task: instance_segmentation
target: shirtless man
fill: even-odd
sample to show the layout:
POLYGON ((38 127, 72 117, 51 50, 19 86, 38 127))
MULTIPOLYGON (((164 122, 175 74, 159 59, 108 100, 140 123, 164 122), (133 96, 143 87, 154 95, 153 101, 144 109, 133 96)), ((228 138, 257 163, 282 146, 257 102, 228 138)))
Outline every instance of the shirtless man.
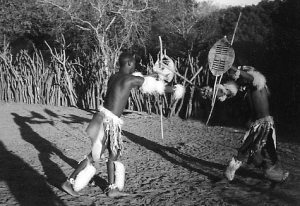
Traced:
POLYGON ((107 161, 108 183, 109 185, 105 191, 108 197, 115 197, 124 196, 127 194, 120 191, 123 191, 125 180, 125 168, 123 164, 117 160, 122 153, 123 145, 121 129, 123 122, 120 117, 126 105, 132 88, 139 88, 143 93, 154 94, 154 93, 163 94, 165 91, 174 93, 175 98, 182 98, 184 93, 184 89, 182 85, 175 85, 175 87, 166 87, 164 80, 158 80, 151 76, 144 76, 140 73, 136 72, 134 73, 136 61, 134 55, 130 53, 122 53, 119 58, 119 63, 120 67, 119 72, 111 76, 108 82, 108 88, 104 103, 99 110, 93 117, 86 130, 87 133, 92 143, 91 153, 86 156, 85 159, 80 162, 78 167, 68 178, 62 185, 62 189, 72 196, 80 196, 79 191, 83 189, 86 186, 96 173, 96 169, 93 164, 99 161, 106 148, 109 153, 109 157, 107 161))
POLYGON ((228 73, 236 82, 239 86, 244 87, 246 94, 246 98, 251 110, 251 119, 252 123, 249 130, 245 134, 242 146, 238 150, 237 156, 233 157, 226 169, 225 174, 226 178, 231 182, 234 178, 236 170, 241 166, 243 162, 254 163, 255 166, 260 167, 264 170, 265 177, 271 180, 271 181, 280 182, 284 181, 288 176, 290 172, 283 171, 278 160, 276 149, 276 137, 273 118, 270 116, 269 107, 269 91, 266 85, 266 80, 264 76, 254 68, 249 66, 244 66, 242 67, 232 67, 228 73))

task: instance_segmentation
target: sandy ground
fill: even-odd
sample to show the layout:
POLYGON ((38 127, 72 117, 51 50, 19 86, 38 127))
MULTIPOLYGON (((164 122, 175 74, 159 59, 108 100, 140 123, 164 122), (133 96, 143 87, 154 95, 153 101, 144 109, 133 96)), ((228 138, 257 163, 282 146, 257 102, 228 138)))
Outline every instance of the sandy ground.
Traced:
POLYGON ((60 185, 74 169, 79 161, 89 152, 90 142, 84 131, 93 113, 73 108, 55 107, 39 105, 32 105, 9 103, 0 103, 0 205, 27 205, 31 206, 40 205, 155 205, 279 205, 300 205, 300 145, 293 143, 278 143, 278 151, 284 165, 291 173, 289 179, 283 184, 274 184, 264 179, 261 171, 250 166, 245 166, 239 171, 235 180, 229 184, 223 177, 223 171, 229 159, 234 155, 243 135, 243 130, 226 127, 207 127, 199 121, 184 121, 178 118, 164 119, 164 139, 161 140, 159 116, 134 113, 124 115, 125 125, 123 129, 125 146, 125 150, 121 159, 126 167, 126 184, 125 191, 133 195, 117 199, 111 199, 105 196, 103 189, 107 183, 106 167, 104 161, 98 167, 95 185, 84 188, 80 197, 73 197, 60 190, 60 185))

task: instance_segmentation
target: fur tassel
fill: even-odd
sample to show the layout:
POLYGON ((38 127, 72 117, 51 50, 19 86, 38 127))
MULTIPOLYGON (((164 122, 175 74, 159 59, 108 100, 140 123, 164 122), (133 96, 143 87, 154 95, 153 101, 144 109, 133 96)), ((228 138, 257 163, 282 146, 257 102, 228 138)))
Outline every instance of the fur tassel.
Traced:
POLYGON ((122 191, 124 189, 125 183, 125 169, 124 165, 120 162, 116 161, 114 161, 115 169, 115 183, 114 183, 119 190, 122 191))
POLYGON ((230 92, 230 95, 228 96, 232 97, 236 95, 238 91, 238 87, 236 83, 232 81, 228 81, 230 82, 226 82, 224 85, 225 89, 230 92))
POLYGON ((96 172, 96 168, 89 162, 88 162, 85 168, 80 172, 79 173, 76 178, 73 185, 73 190, 77 192, 81 190, 88 185, 89 181, 92 179, 96 172))
POLYGON ((174 90, 174 97, 176 100, 179 99, 183 98, 183 97, 185 93, 185 88, 184 86, 180 84, 177 84, 173 87, 175 87, 174 90))
POLYGON ((253 86, 254 86, 259 90, 263 89, 266 85, 266 79, 260 72, 256 71, 248 71, 247 73, 251 75, 251 77, 252 75, 254 79, 253 82, 253 86))
POLYGON ((141 89, 142 93, 146 93, 151 94, 157 93, 161 95, 162 94, 165 92, 165 83, 163 81, 159 81, 154 78, 155 77, 148 76, 143 78, 145 79, 143 85, 142 84, 141 89))
POLYGON ((227 98, 227 93, 228 93, 225 87, 223 86, 225 85, 219 84, 218 83, 217 88, 220 92, 221 90, 221 94, 223 95, 218 96, 218 99, 222 102, 226 100, 227 98))
POLYGON ((107 119, 110 121, 114 122, 114 124, 123 125, 124 123, 122 119, 117 116, 109 110, 102 106, 100 106, 99 112, 100 112, 104 120, 107 119))
POLYGON ((134 76, 144 77, 142 73, 140 72, 135 72, 131 74, 134 76))
POLYGON ((225 85, 219 84, 217 86, 218 90, 221 90, 223 92, 221 93, 227 94, 227 91, 225 87, 223 86, 225 85))

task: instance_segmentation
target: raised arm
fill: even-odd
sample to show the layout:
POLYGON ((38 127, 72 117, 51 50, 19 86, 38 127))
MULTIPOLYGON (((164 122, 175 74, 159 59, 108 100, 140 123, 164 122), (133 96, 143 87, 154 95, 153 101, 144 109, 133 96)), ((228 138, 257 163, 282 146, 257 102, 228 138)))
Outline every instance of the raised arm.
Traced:
POLYGON ((229 73, 236 81, 238 78, 242 78, 248 83, 252 83, 254 79, 253 76, 242 70, 237 68, 237 67, 232 66, 229 71, 229 73))
POLYGON ((148 76, 144 76, 140 73, 136 72, 131 75, 135 78, 139 78, 143 79, 143 83, 139 82, 139 84, 135 86, 141 87, 140 88, 140 90, 144 93, 153 94, 157 93, 161 95, 165 93, 174 93, 174 97, 175 99, 179 99, 182 98, 185 92, 185 89, 182 85, 178 84, 174 85, 176 86, 167 86, 165 82, 162 80, 157 80, 157 78, 153 77, 153 75, 148 76))
POLYGON ((229 75, 234 79, 236 80, 240 78, 242 78, 246 84, 252 85, 252 86, 258 90, 260 90, 266 87, 266 79, 263 74, 262 74, 253 67, 249 66, 242 66, 238 68, 237 68, 233 66, 229 71, 229 75))
POLYGON ((140 76, 130 75, 129 79, 130 85, 131 83, 131 88, 138 88, 142 86, 145 80, 142 76, 140 76))

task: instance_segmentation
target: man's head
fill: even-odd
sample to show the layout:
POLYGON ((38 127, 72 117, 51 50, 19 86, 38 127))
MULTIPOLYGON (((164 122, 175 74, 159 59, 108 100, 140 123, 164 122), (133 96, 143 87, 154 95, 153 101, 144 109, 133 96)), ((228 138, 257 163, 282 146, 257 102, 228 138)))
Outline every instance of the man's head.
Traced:
POLYGON ((124 72, 129 73, 133 73, 135 69, 136 64, 135 55, 132 53, 128 52, 124 52, 119 56, 119 60, 120 70, 122 70, 124 72))
POLYGON ((227 73, 230 78, 235 80, 235 81, 238 85, 244 87, 242 86, 246 86, 250 83, 244 78, 240 78, 240 71, 241 71, 245 72, 250 73, 254 71, 256 71, 254 67, 250 66, 239 66, 237 67, 235 66, 230 67, 233 69, 229 69, 227 73))

